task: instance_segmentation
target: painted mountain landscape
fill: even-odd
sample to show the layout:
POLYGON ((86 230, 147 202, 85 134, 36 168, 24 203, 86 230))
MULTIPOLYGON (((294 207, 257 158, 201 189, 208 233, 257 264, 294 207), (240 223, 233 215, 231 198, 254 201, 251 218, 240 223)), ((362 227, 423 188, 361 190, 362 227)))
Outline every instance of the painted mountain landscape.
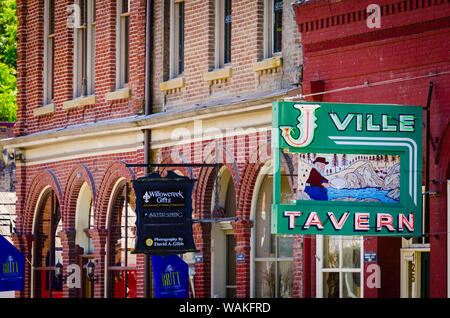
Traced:
POLYGON ((298 154, 298 200, 354 201, 371 202, 398 203, 400 199, 400 157, 389 155, 364 155, 360 154, 356 155, 342 154, 319 154, 308 153, 304 154, 298 154))

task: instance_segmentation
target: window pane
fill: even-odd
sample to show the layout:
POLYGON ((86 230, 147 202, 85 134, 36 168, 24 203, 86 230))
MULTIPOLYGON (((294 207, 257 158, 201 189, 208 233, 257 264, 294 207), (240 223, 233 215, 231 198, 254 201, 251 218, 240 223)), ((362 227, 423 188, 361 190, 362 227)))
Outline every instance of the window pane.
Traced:
POLYGON ((324 243, 323 247, 324 255, 323 267, 326 268, 338 268, 339 266, 339 237, 337 236, 324 236, 324 240, 323 238, 324 243))
MULTIPOLYGON (((92 202, 92 198, 91 197, 89 212, 88 229, 94 229, 94 214, 92 202)), ((89 248, 88 246, 89 251, 87 252, 91 253, 94 251, 94 247, 92 238, 90 236, 88 240, 89 242, 89 248)))
MULTIPOLYGON (((288 260, 276 261, 280 258, 288 258, 293 257, 293 252, 292 248, 294 236, 282 235, 278 236, 270 233, 271 224, 270 219, 271 207, 273 195, 273 177, 266 176, 259 189, 256 214, 255 235, 256 258, 273 258, 270 260, 257 260, 255 263, 255 297, 292 297, 293 282, 292 261, 288 260)), ((282 177, 281 192, 288 194, 290 193, 289 183, 287 177, 282 177)))
POLYGON ((231 286, 236 286, 236 249, 235 251, 236 245, 236 239, 234 235, 226 235, 227 245, 227 273, 226 277, 227 291, 226 290, 227 297, 236 297, 236 288, 231 286))
POLYGON ((124 44, 123 42, 124 48, 124 57, 123 55, 124 61, 124 83, 128 83, 129 79, 129 16, 127 16, 123 19, 125 19, 124 24, 124 44))
POLYGON ((230 178, 229 182, 228 182, 226 195, 225 204, 225 217, 235 217, 236 215, 236 197, 234 184, 232 178, 230 178))
POLYGON ((128 13, 129 11, 129 0, 122 0, 122 13, 128 13))
POLYGON ((327 273, 323 273, 323 294, 324 298, 339 298, 339 273, 335 272, 325 272, 327 273))
POLYGON ((281 204, 291 204, 292 200, 295 199, 295 194, 291 189, 289 182, 289 178, 286 176, 281 176, 280 180, 281 194, 280 198, 281 202, 281 204))
POLYGON ((91 79, 89 91, 89 94, 94 94, 95 90, 95 48, 96 50, 95 44, 96 32, 96 28, 95 23, 92 27, 92 33, 91 50, 90 55, 91 53, 91 79))
MULTIPOLYGON (((123 248, 125 248, 125 238, 127 241, 128 254, 127 257, 127 262, 129 266, 136 266, 136 254, 131 254, 130 250, 135 247, 135 229, 136 217, 134 212, 132 208, 128 207, 127 215, 129 220, 126 220, 125 208, 123 209, 122 214, 122 227, 121 229, 122 241, 121 243, 123 248)), ((125 249, 123 249, 123 259, 125 259, 125 249)))
POLYGON ((360 298, 360 273, 343 273, 344 280, 343 283, 343 297, 346 298, 360 298))
POLYGON ((178 33, 179 31, 178 37, 179 35, 178 52, 178 72, 179 74, 183 73, 184 69, 184 2, 182 2, 178 4, 179 8, 179 23, 178 21, 179 28, 178 33))
POLYGON ((97 21, 96 20, 96 0, 93 0, 93 22, 97 21))
POLYGON ((85 0, 79 0, 80 14, 80 24, 81 26, 85 26, 86 25, 87 17, 87 1, 85 0))
POLYGON ((278 266, 279 280, 278 293, 278 297, 283 298, 290 298, 294 295, 292 294, 293 288, 293 281, 292 262, 277 262, 278 266))
POLYGON ((278 1, 274 1, 273 23, 273 52, 281 52, 282 48, 282 16, 283 2, 284 1, 280 0, 278 1))
POLYGON ((49 3, 49 35, 50 35, 54 34, 55 30, 55 2, 54 0, 50 0, 49 3))
POLYGON ((256 269, 256 276, 255 274, 256 280, 255 297, 260 298, 271 298, 275 297, 275 262, 256 262, 255 271, 256 269))
POLYGON ((342 244, 343 248, 342 252, 343 258, 343 262, 342 267, 347 268, 360 268, 360 262, 361 252, 360 254, 361 246, 361 239, 358 237, 346 236, 342 238, 342 244))
POLYGON ((232 19, 231 0, 225 0, 224 17, 224 64, 232 62, 231 61, 231 27, 232 19))
POLYGON ((49 85, 48 86, 48 94, 49 98, 48 102, 53 102, 54 96, 54 38, 52 38, 54 37, 48 38, 48 74, 47 73, 49 85))
POLYGON ((81 95, 83 96, 87 95, 87 30, 88 29, 84 28, 80 30, 81 32, 81 83, 81 95))
POLYGON ((115 205, 111 222, 111 232, 110 236, 111 244, 111 265, 120 266, 136 266, 136 254, 131 254, 131 250, 135 245, 135 220, 136 222, 135 214, 131 207, 126 210, 124 203, 124 195, 119 195, 115 201, 115 205), (125 217, 128 216, 128 219, 125 217))
POLYGON ((256 215, 256 243, 255 241, 256 249, 256 257, 275 257, 275 251, 274 246, 275 242, 273 234, 272 236, 270 230, 271 225, 270 218, 272 199, 272 179, 266 177, 264 181, 261 186, 258 198, 257 208, 256 215))
POLYGON ((284 236, 279 236, 277 237, 278 243, 278 257, 293 257, 293 251, 292 247, 294 238, 292 236, 282 235, 284 236))

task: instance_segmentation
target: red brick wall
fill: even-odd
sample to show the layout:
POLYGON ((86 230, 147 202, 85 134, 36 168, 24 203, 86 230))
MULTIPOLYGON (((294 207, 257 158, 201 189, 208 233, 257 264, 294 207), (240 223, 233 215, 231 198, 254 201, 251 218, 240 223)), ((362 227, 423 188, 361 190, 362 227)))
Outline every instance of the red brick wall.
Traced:
MULTIPOLYGON (((26 175, 20 174, 19 178, 19 172, 22 172, 22 166, 18 166, 18 183, 22 184, 26 184, 27 202, 29 204, 18 206, 17 209, 18 213, 34 213, 33 207, 36 204, 32 202, 32 197, 38 195, 41 188, 38 184, 47 185, 52 185, 57 195, 63 211, 67 207, 63 204, 68 204, 70 200, 65 198, 66 195, 71 197, 75 194, 68 191, 72 188, 67 183, 71 172, 81 164, 86 166, 92 176, 94 185, 97 190, 95 195, 102 195, 102 187, 109 186, 102 182, 106 172, 111 165, 120 161, 131 163, 141 163, 143 159, 143 151, 135 152, 84 158, 69 160, 46 164, 35 165, 26 167, 26 175), (54 181, 51 183, 50 178, 44 179, 40 176, 44 174, 48 175, 50 173, 54 181)), ((32 222, 32 216, 28 216, 24 219, 20 218, 17 222, 23 232, 31 232, 32 222)), ((73 224, 75 215, 74 205, 71 204, 67 206, 72 209, 63 213, 66 225, 73 224)), ((142 168, 134 168, 137 175, 142 174, 142 168)), ((108 195, 104 195, 101 199, 107 199, 108 195)), ((23 192, 17 195, 23 198, 23 192)), ((113 183, 117 178, 109 180, 113 183)), ((121 172, 116 172, 118 176, 121 172)), ((105 222, 100 225, 105 226, 105 222)))
MULTIPOLYGON (((98 297, 103 297, 103 292, 104 249, 108 232, 103 229, 108 228, 105 211, 108 204, 112 188, 119 177, 123 177, 127 180, 133 179, 133 174, 130 174, 129 169, 125 167, 124 163, 141 163, 143 159, 143 151, 128 153, 83 158, 33 166, 27 166, 24 173, 24 167, 19 165, 17 169, 18 193, 16 231, 22 235, 31 234, 33 225, 35 208, 38 203, 38 197, 43 187, 50 185, 55 192, 60 204, 62 218, 63 232, 59 233, 61 237, 64 249, 63 256, 63 265, 66 266, 74 262, 75 222, 76 205, 72 204, 71 199, 78 197, 79 187, 74 184, 79 182, 78 178, 73 178, 73 172, 80 172, 82 182, 87 181, 93 193, 96 210, 95 230, 91 230, 91 235, 93 239, 96 268, 99 272, 99 280, 95 285, 94 294, 98 297), (105 179, 105 174, 112 177, 105 179)), ((25 254, 30 255, 30 251, 26 250, 32 247, 20 242, 25 254)), ((64 288, 65 297, 73 296, 75 291, 64 288)), ((142 176, 142 168, 135 168, 135 177, 142 176)), ((143 285, 143 276, 141 272, 138 278, 138 284, 143 285)), ((143 297, 142 287, 137 297, 143 297)), ((30 289, 23 293, 29 297, 30 289)), ((142 261, 139 256, 138 267, 142 261)))
MULTIPOLYGON (((74 0, 56 1, 55 74, 55 113, 38 117, 33 116, 34 109, 43 106, 43 71, 44 1, 18 0, 19 27, 18 60, 18 111, 15 135, 20 136, 73 125, 96 122, 141 114, 144 100, 145 70, 145 0, 131 0, 130 27, 130 81, 131 95, 129 99, 110 102, 105 102, 105 94, 115 89, 116 77, 116 0, 97 0, 95 74, 95 88, 96 104, 69 110, 63 110, 63 103, 72 99, 73 75, 73 30, 67 27, 67 8, 74 0)), ((232 44, 232 78, 224 83, 210 85, 202 79, 204 74, 214 68, 214 33, 215 23, 214 0, 202 1, 185 1, 185 73, 186 87, 179 92, 164 96, 159 90, 159 84, 166 79, 164 75, 166 62, 167 43, 164 39, 163 29, 169 22, 164 15, 164 4, 169 1, 155 0, 153 4, 152 38, 152 61, 153 111, 170 110, 176 110, 209 101, 282 88, 288 88, 297 85, 302 53, 298 49, 299 35, 296 31, 290 8, 290 0, 284 1, 283 22, 283 66, 281 70, 258 77, 253 70, 253 63, 262 59, 263 0, 233 1, 232 44)), ((96 253, 96 269, 104 266, 104 248, 107 239, 106 224, 106 210, 113 183, 118 175, 130 180, 132 175, 118 160, 135 163, 143 163, 143 151, 129 153, 81 158, 31 166, 19 165, 17 171, 17 210, 19 215, 17 225, 19 235, 16 239, 27 255, 31 256, 30 234, 32 230, 34 208, 37 203, 38 195, 44 186, 49 185, 57 192, 63 214, 65 255, 64 266, 70 261, 71 253, 68 248, 74 246, 73 226, 75 214, 74 205, 70 203, 80 189, 74 175, 75 171, 82 173, 82 180, 90 182, 91 191, 95 186, 95 197, 96 229, 90 231, 96 253)), ((237 168, 236 172, 230 157, 226 163, 232 175, 237 195, 237 213, 242 222, 235 224, 238 250, 249 257, 251 221, 249 222, 252 192, 261 165, 270 158, 270 133, 265 132, 257 135, 232 137, 225 140, 225 145, 230 146, 237 168)), ((195 225, 196 246, 204 253, 204 265, 198 265, 196 275, 197 297, 210 297, 210 230, 207 225, 195 225)), ((210 175, 206 174, 203 183, 197 182, 196 199, 197 213, 207 215, 209 211, 212 191, 210 175)), ((250 265, 249 262, 238 265, 239 278, 238 297, 248 297, 250 292, 250 265)), ((205 159, 200 151, 207 142, 191 144, 183 155, 188 162, 213 162, 214 153, 205 159)), ((143 297, 143 257, 138 257, 138 275, 139 297, 143 297)), ((96 297, 103 297, 103 275, 99 273, 99 280, 94 289, 96 297)), ((156 161, 163 162, 172 149, 162 149, 163 155, 156 161)), ((142 175, 143 169, 134 169, 136 178, 142 175)), ((194 169, 194 177, 201 175, 199 169, 194 169)), ((30 289, 20 294, 30 297, 30 289)), ((69 291, 65 290, 65 296, 74 296, 69 291)), ((224 151, 222 157, 227 158, 224 151)))
POLYGON ((88 122, 93 122, 136 115, 143 111, 145 76, 145 24, 146 0, 131 0, 130 23, 130 75, 129 86, 131 90, 131 95, 129 99, 110 102, 105 101, 105 94, 115 90, 116 80, 116 1, 97 1, 95 70, 96 68, 95 91, 97 104, 69 110, 62 109, 62 103, 72 99, 73 77, 73 29, 67 26, 68 13, 67 8, 74 0, 56 1, 55 12, 55 95, 54 100, 55 112, 48 115, 36 117, 32 114, 35 108, 43 106, 43 89, 44 47, 44 0, 33 1, 19 0, 18 5, 19 26, 18 31, 18 113, 15 134, 22 135, 50 129, 88 122))
MULTIPOLYGON (((143 159, 143 151, 127 153, 82 158, 26 167, 26 174, 23 173, 23 167, 19 166, 18 173, 22 191, 27 193, 25 201, 18 206, 17 230, 23 235, 31 233, 38 196, 44 186, 49 185, 54 189, 61 206, 63 230, 61 234, 63 246, 67 247, 63 254, 65 258, 63 264, 65 266, 73 262, 73 252, 67 249, 75 246, 73 233, 75 224, 76 205, 72 204, 78 193, 82 182, 88 182, 94 197, 95 229, 89 231, 93 240, 96 265, 100 279, 95 284, 94 297, 103 297, 104 293, 104 260, 108 223, 106 216, 109 199, 113 194, 111 189, 120 176, 128 180, 142 176, 143 168, 126 168, 123 162, 140 163, 143 159)), ((253 135, 232 137, 222 140, 224 145, 236 143, 246 146, 230 148, 232 156, 223 156, 223 162, 230 171, 236 191, 236 214, 240 219, 232 223, 237 243, 236 252, 245 254, 247 262, 237 264, 237 297, 250 297, 250 275, 251 231, 253 224, 250 220, 251 203, 255 182, 261 167, 271 157, 270 148, 270 130, 253 135)), ((203 263, 196 264, 196 273, 195 277, 196 297, 211 297, 211 231, 209 223, 195 223, 194 228, 194 237, 196 246, 203 255, 203 263)), ((194 168, 193 177, 197 179, 193 196, 195 208, 193 218, 209 218, 211 209, 215 172, 212 168, 194 168)), ((203 153, 209 142, 193 143, 177 150, 186 158, 195 157, 203 153)), ((138 297, 143 297, 144 276, 143 271, 144 258, 139 256, 137 262, 138 270, 138 297)), ((172 148, 163 148, 156 155, 158 162, 172 162, 172 148)), ((65 297, 72 297, 76 295, 75 291, 64 288, 65 297)), ((214 151, 203 161, 212 163, 215 156, 214 151)), ((300 270, 298 264, 294 264, 296 273, 300 270)), ((19 198, 25 197, 25 193, 20 192, 19 198)), ((22 242, 23 249, 30 248, 22 242)), ((182 169, 185 174, 189 173, 187 169, 182 169)), ((29 291, 25 291, 23 295, 29 295, 29 291)), ((197 158, 198 162, 202 162, 202 158, 197 158)))
POLYGON ((253 70, 253 64, 263 58, 263 22, 264 10, 263 1, 247 0, 233 1, 232 6, 231 62, 227 67, 232 67, 232 77, 223 83, 210 85, 203 78, 204 74, 214 69, 215 13, 215 0, 202 1, 194 0, 185 2, 185 51, 184 68, 185 88, 165 95, 159 90, 159 84, 169 79, 167 75, 168 69, 168 36, 164 36, 164 30, 169 22, 168 18, 164 20, 164 5, 168 6, 168 1, 154 0, 154 36, 153 47, 154 61, 152 65, 153 95, 153 108, 155 112, 179 109, 208 101, 221 99, 256 92, 288 87, 296 84, 301 62, 301 53, 298 49, 299 39, 299 34, 295 29, 295 22, 292 18, 290 6, 291 1, 285 1, 283 15, 283 46, 283 66, 282 71, 266 74, 259 77, 253 70))
MULTIPOLYGON (((447 178, 449 158, 448 154, 440 150, 448 137, 444 134, 448 126, 450 90, 450 66, 448 59, 450 44, 448 40, 450 8, 447 1, 405 1, 384 0, 375 2, 382 8, 381 28, 368 28, 366 22, 366 7, 374 1, 341 1, 337 2, 319 1, 300 6, 296 11, 296 18, 304 47, 304 72, 303 95, 362 85, 367 82, 369 86, 332 92, 326 94, 307 97, 311 100, 320 100, 324 102, 377 103, 426 106, 430 80, 435 83, 431 103, 431 134, 435 148, 430 143, 430 174, 432 182, 429 190, 437 190, 441 193, 431 198, 430 214, 431 250, 431 276, 430 297, 446 297, 446 261, 447 257, 446 236, 446 211, 445 178, 447 178), (324 87, 314 91, 314 85, 323 80, 324 87), (374 83, 393 80, 393 82, 380 85, 369 85, 374 83)), ((400 266, 393 266, 386 272, 382 272, 382 281, 399 274, 400 266)), ((384 257, 398 257, 398 253, 383 253, 384 245, 379 243, 378 249, 384 257)))

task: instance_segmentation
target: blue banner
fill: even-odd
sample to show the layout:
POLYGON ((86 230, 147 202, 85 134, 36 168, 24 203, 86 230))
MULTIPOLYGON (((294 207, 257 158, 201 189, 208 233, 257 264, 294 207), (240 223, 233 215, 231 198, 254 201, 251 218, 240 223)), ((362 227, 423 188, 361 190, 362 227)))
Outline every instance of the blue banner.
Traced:
POLYGON ((183 261, 183 259, 176 255, 162 256, 156 255, 152 255, 152 263, 154 284, 155 298, 189 298, 189 265, 183 261))
POLYGON ((0 234, 0 264, 1 268, 0 273, 0 291, 23 290, 24 288, 24 274, 25 258, 23 254, 18 250, 7 240, 0 234))

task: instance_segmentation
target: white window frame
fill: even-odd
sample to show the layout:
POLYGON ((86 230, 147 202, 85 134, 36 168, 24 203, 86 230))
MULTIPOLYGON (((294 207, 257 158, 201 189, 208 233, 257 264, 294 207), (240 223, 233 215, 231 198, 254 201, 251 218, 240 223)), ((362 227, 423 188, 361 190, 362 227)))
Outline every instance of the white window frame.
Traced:
POLYGON ((263 53, 264 59, 270 58, 277 55, 281 54, 281 52, 274 52, 273 46, 274 38, 274 4, 275 0, 264 0, 264 29, 263 34, 264 38, 263 43, 263 53))
MULTIPOLYGON (((74 28, 74 58, 73 89, 73 98, 94 95, 95 88, 95 28, 96 24, 94 18, 94 0, 85 0, 87 7, 86 25, 81 25, 81 10, 80 13, 80 18, 74 28), (83 48, 83 41, 80 35, 82 29, 87 29, 86 52, 86 90, 83 92, 82 70, 83 48)), ((75 3, 80 11, 79 2, 80 0, 76 0, 75 3)))
MULTIPOLYGON (((217 69, 222 68, 231 63, 231 61, 226 64, 224 63, 225 47, 225 25, 224 21, 225 7, 225 0, 215 0, 215 46, 214 67, 217 69)), ((231 4, 233 7, 233 0, 231 4)))
POLYGON ((346 237, 338 236, 340 238, 339 245, 339 268, 323 268, 324 252, 324 235, 317 235, 316 238, 316 298, 323 298, 323 274, 326 272, 330 272, 339 273, 339 295, 342 299, 343 291, 343 279, 344 273, 360 273, 360 298, 364 298, 364 260, 363 262, 364 254, 364 245, 363 236, 359 237, 361 246, 360 255, 360 268, 341 268, 343 252, 342 251, 342 243, 344 238, 346 237))
POLYGON ((170 59, 169 68, 170 80, 178 77, 182 74, 184 70, 179 70, 179 55, 180 57, 179 47, 180 33, 179 27, 180 7, 181 3, 184 3, 184 0, 171 0, 170 3, 170 59))
POLYGON ((128 86, 130 71, 129 54, 130 56, 129 44, 126 40, 125 18, 128 18, 128 37, 130 34, 130 9, 131 5, 130 0, 128 0, 128 13, 122 13, 122 0, 117 0, 117 4, 116 9, 117 9, 116 28, 116 89, 126 88, 128 86), (126 74, 126 50, 125 44, 128 44, 128 74, 126 74), (129 77, 127 82, 126 77, 129 77))
POLYGON ((50 0, 46 0, 44 3, 44 63, 43 80, 44 84, 43 97, 43 104, 45 105, 52 104, 54 96, 52 98, 52 91, 54 93, 54 80, 52 80, 54 73, 54 63, 55 43, 55 33, 49 35, 50 12, 50 8, 49 6, 50 0), (53 52, 50 51, 50 40, 53 45, 53 52))

